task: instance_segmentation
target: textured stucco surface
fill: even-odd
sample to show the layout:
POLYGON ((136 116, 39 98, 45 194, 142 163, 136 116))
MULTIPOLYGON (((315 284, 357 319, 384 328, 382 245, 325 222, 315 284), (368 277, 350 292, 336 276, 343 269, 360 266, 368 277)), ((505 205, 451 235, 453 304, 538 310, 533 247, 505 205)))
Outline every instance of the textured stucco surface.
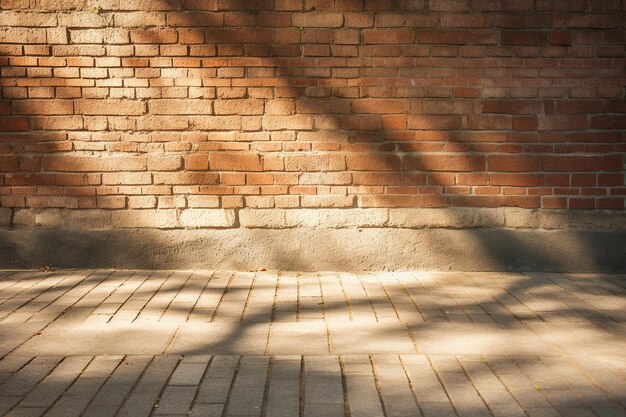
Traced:
POLYGON ((471 271, 498 271, 509 270, 534 271, 626 272, 626 232, 567 230, 467 229, 400 229, 396 228, 332 229, 297 228, 289 229, 237 229, 174 230, 130 229, 98 230, 42 229, 0 229, 0 268, 53 266, 62 267, 151 268, 161 269, 190 268, 314 270, 337 270, 344 271, 417 269, 471 271))

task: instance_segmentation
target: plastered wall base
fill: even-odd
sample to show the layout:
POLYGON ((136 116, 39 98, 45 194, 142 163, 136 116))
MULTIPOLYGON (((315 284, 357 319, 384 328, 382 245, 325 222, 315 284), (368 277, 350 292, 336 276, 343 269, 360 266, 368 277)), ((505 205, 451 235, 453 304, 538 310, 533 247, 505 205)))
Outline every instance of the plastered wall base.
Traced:
POLYGON ((245 229, 162 230, 129 228, 106 230, 35 229, 0 229, 0 268, 37 268, 45 266, 71 268, 226 269, 243 270, 254 269, 316 271, 328 270, 345 271, 418 269, 427 270, 485 271, 622 272, 626 272, 626 232, 567 230, 471 229, 404 229, 398 228, 340 229, 295 228, 289 229, 245 229))

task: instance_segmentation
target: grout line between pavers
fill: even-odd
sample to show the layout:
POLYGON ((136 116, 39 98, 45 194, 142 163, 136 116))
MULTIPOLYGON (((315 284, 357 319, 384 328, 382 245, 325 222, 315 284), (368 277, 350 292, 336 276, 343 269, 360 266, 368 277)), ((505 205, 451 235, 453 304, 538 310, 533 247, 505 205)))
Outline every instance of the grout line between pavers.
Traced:
POLYGON ((346 374, 344 361, 343 356, 345 355, 337 355, 339 363, 342 381, 343 396, 344 402, 344 409, 345 417, 351 417, 351 410, 349 404, 348 390, 347 383, 347 378, 346 374))
POLYGON ((263 396, 260 417, 266 417, 267 413, 268 404, 271 385, 272 379, 272 374, 274 362, 274 358, 270 356, 267 370, 263 396))
POLYGON ((231 399, 234 388, 240 369, 242 361, 242 357, 241 354, 238 358, 237 364, 235 368, 229 388, 227 396, 222 412, 221 417, 228 417, 228 411, 230 404, 231 399))
POLYGON ((384 417, 388 417, 387 411, 384 399, 382 393, 382 388, 380 378, 379 378, 375 363, 374 355, 368 355, 372 372, 372 375, 374 379, 375 387, 377 391, 384 417))

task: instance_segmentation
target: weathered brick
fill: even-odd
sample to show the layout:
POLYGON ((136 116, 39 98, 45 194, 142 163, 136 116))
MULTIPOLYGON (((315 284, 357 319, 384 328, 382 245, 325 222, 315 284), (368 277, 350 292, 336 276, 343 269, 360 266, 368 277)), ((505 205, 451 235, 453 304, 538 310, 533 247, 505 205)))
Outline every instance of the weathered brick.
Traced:
POLYGON ((338 13, 313 13, 294 14, 292 18, 293 25, 297 27, 341 27, 343 24, 344 18, 342 14, 338 13))
POLYGON ((55 115, 73 114, 73 104, 71 100, 47 99, 48 100, 43 99, 39 100, 35 99, 29 99, 27 100, 19 100, 13 101, 12 106, 13 114, 32 114, 55 115))
POLYGON ((366 44, 393 44, 412 43, 415 39, 415 30, 408 28, 393 29, 390 28, 386 29, 367 29, 363 31, 363 39, 366 44))
POLYGON ((290 155, 284 157, 285 170, 290 171, 336 171, 345 169, 345 161, 342 155, 325 154, 327 155, 311 154, 313 155, 290 155))
POLYGON ((42 28, 33 28, 11 27, 0 27, 0 43, 7 43, 5 44, 17 43, 22 44, 26 43, 31 44, 42 44, 46 43, 46 30, 42 28))
POLYGON ((146 103, 142 101, 132 100, 94 100, 85 99, 75 101, 75 111, 77 114, 90 115, 118 115, 127 116, 140 115, 146 113, 146 103))
POLYGON ((93 11, 80 0, 11 0, 0 10, 0 75, 3 81, 0 105, 0 163, 3 206, 61 207, 134 212, 118 222, 126 227, 134 220, 148 227, 159 227, 154 207, 168 208, 166 227, 182 227, 174 210, 264 207, 268 210, 310 207, 311 222, 293 213, 283 213, 286 227, 320 227, 323 207, 437 207, 441 206, 623 209, 623 131, 626 126, 623 73, 613 64, 624 56, 620 2, 614 0, 602 5, 583 1, 400 0, 208 1, 159 2, 102 0, 93 11))
POLYGON ((46 156, 42 159, 43 165, 43 170, 48 171, 73 172, 92 172, 125 171, 141 171, 146 169, 146 158, 140 156, 136 157, 132 156, 110 156, 106 157, 90 156, 46 156))
POLYGON ((228 171, 261 171, 262 167, 259 155, 245 152, 221 152, 217 153, 212 153, 209 158, 209 165, 211 170, 228 171))
POLYGON ((110 28, 106 29, 94 29, 74 30, 70 30, 70 39, 72 43, 79 44, 125 44, 129 43, 129 31, 125 29, 119 29, 110 28))
POLYGON ((513 30, 504 30, 501 34, 500 40, 503 45, 544 45, 547 41, 547 33, 543 31, 535 31, 513 30))
POLYGON ((150 155, 147 160, 147 169, 150 171, 176 171, 181 169, 183 165, 183 160, 181 156, 173 155, 150 155))

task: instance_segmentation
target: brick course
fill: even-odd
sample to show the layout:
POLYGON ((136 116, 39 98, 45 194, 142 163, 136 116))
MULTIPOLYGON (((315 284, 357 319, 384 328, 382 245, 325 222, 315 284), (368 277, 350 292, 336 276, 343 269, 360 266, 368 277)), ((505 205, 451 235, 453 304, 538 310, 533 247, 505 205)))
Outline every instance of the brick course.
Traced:
MULTIPOLYGON (((117 210, 167 208, 283 208, 515 207, 538 209, 624 210, 626 18, 625 2, 476 1, 442 0, 418 1, 196 1, 180 0, 138 1, 3 1, 0 12, 0 206, 11 208, 95 208, 117 210)), ((188 224, 213 222, 194 218, 188 224)))

